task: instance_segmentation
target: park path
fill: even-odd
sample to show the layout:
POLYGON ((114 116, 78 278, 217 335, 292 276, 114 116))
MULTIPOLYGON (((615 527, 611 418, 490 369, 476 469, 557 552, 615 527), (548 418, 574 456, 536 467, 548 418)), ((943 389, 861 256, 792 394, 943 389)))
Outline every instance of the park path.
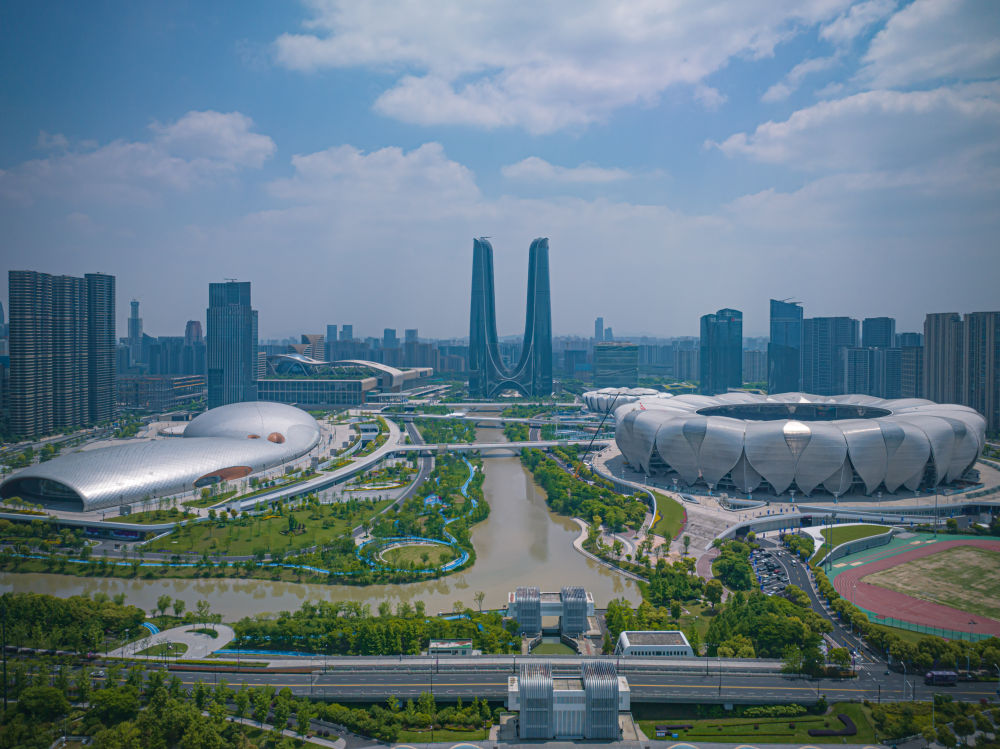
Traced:
POLYGON ((135 655, 135 650, 143 650, 158 644, 173 642, 186 644, 188 648, 181 658, 188 659, 202 659, 217 650, 225 647, 235 636, 234 630, 226 625, 191 624, 162 631, 155 635, 130 643, 109 653, 109 657, 162 660, 162 656, 151 656, 135 655), (219 635, 214 638, 209 635, 198 633, 192 630, 205 628, 214 629, 219 635))
POLYGON ((864 578, 877 572, 958 546, 972 546, 1000 552, 1000 541, 985 539, 965 539, 959 540, 941 541, 871 562, 839 573, 833 581, 834 587, 842 597, 858 606, 874 613, 877 621, 879 616, 893 618, 924 626, 1000 636, 1000 621, 978 614, 973 614, 945 605, 921 600, 893 590, 865 582, 864 578))

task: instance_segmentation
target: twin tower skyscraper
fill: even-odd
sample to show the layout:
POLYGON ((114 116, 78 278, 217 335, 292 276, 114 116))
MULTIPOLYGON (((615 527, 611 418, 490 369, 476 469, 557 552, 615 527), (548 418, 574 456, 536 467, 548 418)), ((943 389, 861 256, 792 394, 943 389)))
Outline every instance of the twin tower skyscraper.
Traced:
POLYGON ((493 247, 486 238, 473 239, 473 261, 470 318, 469 355, 469 397, 492 398, 511 388, 526 397, 549 396, 552 392, 552 341, 550 287, 547 237, 535 239, 530 245, 525 330, 519 359, 511 368, 501 359, 496 323, 494 287, 493 247))

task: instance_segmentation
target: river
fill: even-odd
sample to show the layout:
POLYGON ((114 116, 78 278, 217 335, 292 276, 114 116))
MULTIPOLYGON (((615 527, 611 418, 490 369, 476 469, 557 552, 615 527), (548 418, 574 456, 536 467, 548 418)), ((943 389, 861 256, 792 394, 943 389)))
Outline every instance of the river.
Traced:
MULTIPOLYGON (((305 600, 353 600, 368 603, 374 612, 381 601, 424 601, 428 612, 451 611, 456 601, 474 608, 474 594, 479 591, 485 593, 484 608, 499 608, 506 605, 507 593, 519 585, 534 585, 553 592, 564 585, 582 585, 593 594, 597 607, 604 607, 613 598, 624 597, 636 605, 641 599, 637 585, 574 551, 572 544, 580 529, 571 519, 552 514, 545 505, 544 494, 513 452, 484 459, 485 471, 484 494, 492 509, 489 518, 473 527, 471 537, 478 556, 474 565, 465 571, 436 580, 405 585, 342 586, 218 578, 200 579, 156 579, 88 578, 46 573, 0 573, 0 592, 41 592, 63 597, 101 591, 111 596, 125 592, 127 602, 151 611, 162 594, 184 600, 191 611, 199 599, 208 600, 214 612, 221 613, 228 622, 251 615, 297 610, 305 600)), ((501 428, 481 428, 477 432, 478 441, 500 442, 504 439, 501 428)))

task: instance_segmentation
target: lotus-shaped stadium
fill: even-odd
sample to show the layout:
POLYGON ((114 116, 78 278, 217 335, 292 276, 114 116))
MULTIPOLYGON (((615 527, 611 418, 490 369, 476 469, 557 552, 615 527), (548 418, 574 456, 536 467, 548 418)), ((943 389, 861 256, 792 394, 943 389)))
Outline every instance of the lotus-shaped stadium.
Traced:
POLYGON ((779 495, 793 490, 808 496, 820 490, 835 496, 928 489, 958 481, 973 467, 985 441, 985 420, 976 410, 961 405, 936 403, 921 399, 888 400, 862 395, 820 396, 798 392, 767 396, 748 393, 729 393, 715 396, 685 395, 674 396, 649 390, 608 388, 583 394, 583 399, 590 410, 615 413, 615 441, 628 464, 649 474, 667 475, 686 485, 748 493, 758 490, 779 495))

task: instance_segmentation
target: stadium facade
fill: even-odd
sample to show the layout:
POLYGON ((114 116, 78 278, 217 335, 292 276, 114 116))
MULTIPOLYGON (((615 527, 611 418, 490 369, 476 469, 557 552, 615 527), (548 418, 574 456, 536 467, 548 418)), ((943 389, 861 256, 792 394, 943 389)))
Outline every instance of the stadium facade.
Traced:
POLYGON ((12 474, 0 487, 0 497, 7 499, 16 496, 26 500, 78 511, 101 510, 191 491, 223 481, 241 478, 282 465, 307 453, 320 442, 320 429, 314 418, 304 411, 288 405, 265 402, 247 402, 222 406, 208 411, 189 422, 180 438, 159 439, 67 454, 12 474))
POLYGON ((972 469, 985 443, 985 418, 969 407, 917 399, 888 400, 862 395, 821 396, 799 392, 766 396, 747 393, 729 393, 715 396, 652 394, 607 389, 583 394, 589 409, 600 412, 614 411, 617 444, 628 464, 649 474, 664 475, 684 485, 748 493, 758 491, 780 495, 793 491, 809 496, 818 491, 835 496, 933 489, 960 481, 972 469))
POLYGON ((527 397, 551 395, 552 389, 552 345, 548 245, 547 238, 536 238, 530 246, 525 330, 520 359, 512 368, 505 365, 500 354, 496 322, 492 244, 485 238, 474 239, 469 348, 469 395, 475 398, 494 398, 503 390, 512 389, 527 397))

